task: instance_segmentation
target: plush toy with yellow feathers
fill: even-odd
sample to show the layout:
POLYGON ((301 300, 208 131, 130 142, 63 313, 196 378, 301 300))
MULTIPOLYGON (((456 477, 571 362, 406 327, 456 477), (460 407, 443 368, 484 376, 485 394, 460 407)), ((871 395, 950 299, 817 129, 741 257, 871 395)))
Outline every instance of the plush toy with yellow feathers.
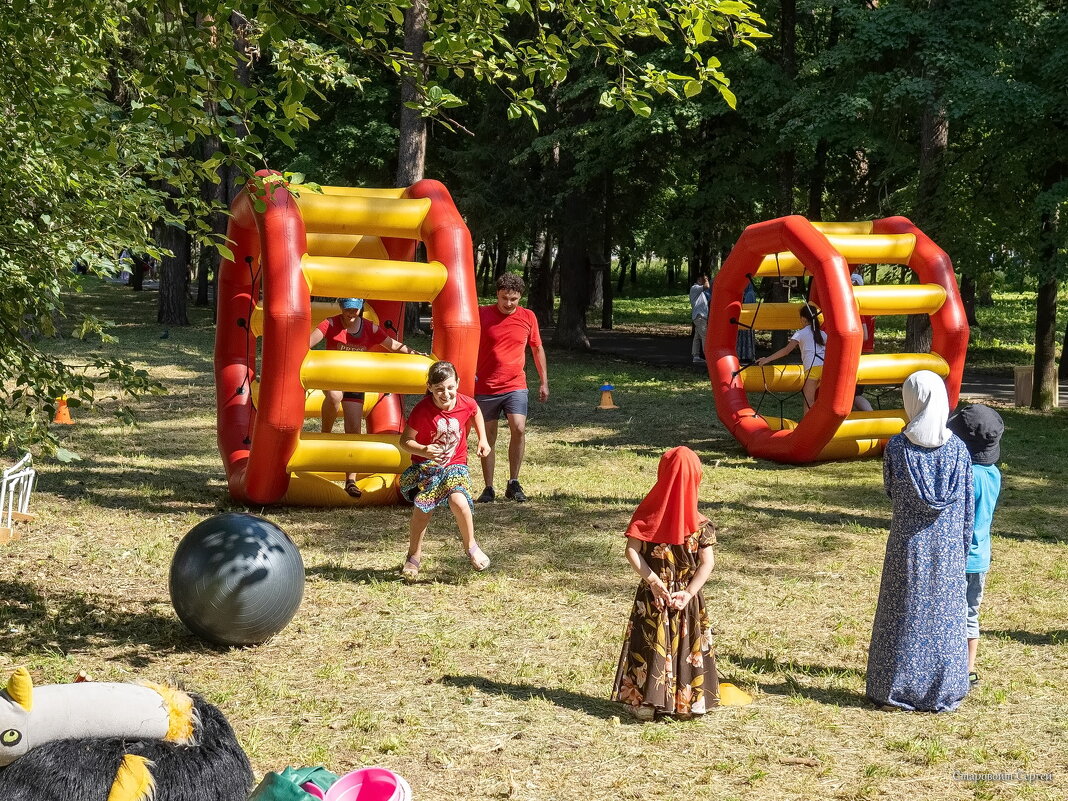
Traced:
POLYGON ((253 779, 249 763, 222 711, 197 696, 163 685, 84 682, 34 687, 27 671, 21 667, 11 676, 6 689, 0 692, 0 800, 13 801, 245 801, 253 779))

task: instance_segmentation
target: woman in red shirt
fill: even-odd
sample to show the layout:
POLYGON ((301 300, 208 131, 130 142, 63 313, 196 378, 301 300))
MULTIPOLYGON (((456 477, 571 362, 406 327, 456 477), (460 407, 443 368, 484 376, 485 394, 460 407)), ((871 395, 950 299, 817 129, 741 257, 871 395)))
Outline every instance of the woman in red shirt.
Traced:
MULTIPOLYGON (((364 299, 358 298, 339 299, 340 314, 323 320, 310 334, 309 348, 315 347, 320 342, 325 342, 326 350, 369 351, 377 346, 394 353, 417 353, 409 347, 389 336, 375 324, 363 318, 364 299)), ((343 392, 339 390, 324 390, 324 402, 321 407, 322 431, 327 434, 331 431, 340 408, 344 408, 344 431, 348 434, 360 434, 362 427, 364 392, 343 392)), ((352 497, 360 497, 361 492, 357 486, 355 473, 346 474, 345 490, 352 497)))

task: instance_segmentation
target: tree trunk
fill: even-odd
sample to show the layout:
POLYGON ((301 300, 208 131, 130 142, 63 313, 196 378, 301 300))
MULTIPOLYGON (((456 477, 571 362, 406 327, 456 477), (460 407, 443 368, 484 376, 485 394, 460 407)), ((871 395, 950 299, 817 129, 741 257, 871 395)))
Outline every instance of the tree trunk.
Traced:
POLYGON ((815 221, 823 220, 823 195, 826 179, 826 164, 828 152, 828 147, 826 139, 820 139, 815 150, 813 166, 810 173, 809 184, 808 219, 815 221))
MULTIPOLYGON (((789 301, 789 293, 787 289, 779 279, 771 279, 764 295, 769 303, 784 303, 789 301)), ((773 351, 779 350, 787 344, 791 335, 791 331, 781 330, 772 330, 771 345, 773 351)))
POLYGON ((611 272, 614 228, 615 190, 614 173, 610 170, 605 174, 604 187, 604 192, 600 262, 601 269, 599 275, 600 281, 601 307, 602 311, 601 326, 602 330, 613 330, 613 311, 612 276, 611 272))
POLYGON ((631 259, 637 259, 630 247, 625 247, 621 249, 619 260, 619 274, 615 294, 619 295, 623 295, 627 273, 631 259))
MULTIPOLYGON (((1056 354, 1056 316, 1059 285, 1056 274, 1058 219, 1055 213, 1045 212, 1042 217, 1040 236, 1041 267, 1045 274, 1040 279, 1037 301, 1035 335, 1035 349, 1031 408, 1039 410, 1053 409, 1053 399, 1057 381, 1056 354)), ((1048 182, 1056 183, 1057 176, 1048 182)))
POLYGON ((499 231, 496 238, 496 249, 494 269, 494 277, 495 279, 508 271, 508 264, 509 250, 507 246, 505 234, 503 231, 499 231))
POLYGON ((1031 408, 1041 410, 1052 410, 1055 387, 1058 378, 1056 362, 1056 317, 1059 282, 1055 277, 1049 277, 1041 284, 1038 291, 1035 336, 1035 345, 1034 378, 1031 408))
MULTIPOLYGON (((418 82, 410 77, 403 77, 401 85, 401 105, 399 119, 398 163, 395 183, 397 187, 407 187, 424 178, 427 130, 426 121, 417 109, 409 108, 407 104, 418 102, 420 93, 418 82)), ((403 48, 412 60, 415 71, 425 78, 426 68, 423 59, 423 51, 427 36, 428 0, 413 0, 404 13, 404 35, 403 48)), ((420 332, 419 304, 408 302, 405 306, 403 330, 406 336, 420 332)))
MULTIPOLYGON (((421 89, 413 78, 402 78, 399 126, 399 145, 396 183, 397 187, 406 187, 422 179, 424 174, 427 128, 425 119, 417 109, 410 108, 405 104, 419 102, 421 89)), ((426 70, 423 60, 423 51, 427 36, 428 0, 413 0, 404 15, 404 37, 403 48, 414 63, 414 71, 425 78, 426 70)))
POLYGON ((970 326, 978 326, 975 309, 976 305, 976 283, 970 274, 961 274, 960 291, 961 298, 966 314, 967 320, 970 326))
POLYGON ((161 245, 172 253, 163 257, 160 272, 159 302, 157 320, 160 324, 184 326, 189 324, 187 309, 187 295, 191 249, 189 236, 185 230, 167 224, 162 231, 161 245))
MULTIPOLYGON (((780 55, 783 74, 789 85, 787 89, 792 96, 796 91, 797 68, 796 47, 796 0, 780 0, 780 55)), ((796 151, 792 144, 779 154, 778 212, 780 216, 793 214, 793 198, 795 179, 796 151)))
MULTIPOLYGON (((934 87, 932 96, 928 99, 921 118, 920 133, 920 156, 916 206, 917 225, 932 239, 937 242, 943 232, 944 215, 940 196, 944 178, 946 153, 948 145, 948 116, 943 95, 942 78, 936 72, 928 75, 934 87)), ((908 315, 906 322, 906 334, 904 350, 913 353, 926 353, 930 351, 932 339, 929 315, 908 315)), ((948 0, 931 0, 928 7, 933 11, 940 11, 948 0)))
POLYGON ((477 272, 478 278, 481 282, 483 295, 489 293, 490 280, 492 272, 492 260, 490 256, 488 244, 483 246, 477 272))
POLYGON ((554 337, 554 344, 569 349, 589 349, 585 318, 589 300, 589 262, 587 250, 590 204, 586 194, 581 188, 571 187, 566 197, 561 218, 564 222, 559 245, 560 279, 560 304, 557 324, 554 337))
POLYGON ((528 291, 528 306, 537 318, 540 326, 546 327, 552 325, 553 315, 552 268, 552 246, 547 230, 540 229, 535 242, 534 254, 531 260, 531 279, 528 291))
POLYGON ((135 291, 143 291, 143 287, 144 277, 149 268, 149 258, 146 253, 133 253, 131 259, 131 275, 129 283, 130 288, 135 291))
MULTIPOLYGON (((929 236, 937 242, 942 231, 943 215, 939 196, 944 174, 944 162, 948 141, 948 118, 942 97, 934 97, 923 112, 921 123, 920 159, 916 209, 917 225, 929 236)), ((906 322, 906 336, 904 350, 911 353, 926 353, 931 350, 932 334, 929 315, 908 315, 906 322)))

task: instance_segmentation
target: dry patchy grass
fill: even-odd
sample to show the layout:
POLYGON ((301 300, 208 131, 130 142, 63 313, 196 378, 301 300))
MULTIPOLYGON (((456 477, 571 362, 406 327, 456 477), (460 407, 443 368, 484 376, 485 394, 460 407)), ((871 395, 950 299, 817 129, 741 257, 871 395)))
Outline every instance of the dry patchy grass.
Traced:
MULTIPOLYGON (((84 458, 71 466, 44 462, 33 506, 39 518, 0 560, 0 669, 27 663, 38 682, 70 681, 80 668, 103 680, 172 679, 204 693, 227 712, 258 773, 288 765, 323 763, 337 772, 379 763, 406 775, 419 798, 476 799, 800 798, 1063 799, 1068 785, 1064 746, 1068 717, 1065 488, 1068 416, 1002 409, 1008 423, 1004 452, 1005 491, 995 522, 995 562, 987 585, 979 666, 984 679, 956 714, 935 716, 879 713, 863 700, 865 658, 889 513, 877 461, 790 468, 749 459, 714 421, 708 386, 689 373, 552 353, 553 399, 533 412, 524 479, 533 501, 478 506, 475 526, 495 565, 484 575, 469 571, 449 516, 434 518, 422 579, 409 587, 395 578, 405 547, 407 512, 399 508, 355 510, 254 509, 279 523, 300 546, 308 574, 304 602, 294 621, 270 642, 255 648, 221 649, 201 644, 176 621, 166 592, 170 558, 179 539, 202 518, 231 508, 214 439, 210 326, 200 313, 195 325, 159 340, 150 297, 102 287, 91 292, 89 302, 123 305, 123 345, 169 387, 170 394, 143 402, 139 427, 119 427, 107 413, 79 411, 64 443, 84 458), (607 699, 635 580, 622 558, 621 529, 654 477, 659 453, 680 442, 696 448, 704 462, 703 509, 721 526, 717 568, 705 594, 717 631, 721 672, 757 697, 752 706, 718 710, 699 722, 634 725, 607 699), (1053 782, 955 782, 954 773, 1053 773, 1053 782), (597 387, 609 375, 619 411, 597 412, 597 387)), ((64 341, 59 346, 76 357, 92 346, 64 341)))

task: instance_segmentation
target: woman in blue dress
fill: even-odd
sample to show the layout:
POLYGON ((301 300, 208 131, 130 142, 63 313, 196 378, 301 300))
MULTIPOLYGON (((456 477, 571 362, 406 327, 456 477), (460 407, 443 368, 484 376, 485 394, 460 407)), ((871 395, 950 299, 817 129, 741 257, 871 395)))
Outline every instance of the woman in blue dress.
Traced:
POLYGON ((892 518, 867 664, 867 697, 883 708, 937 712, 955 710, 968 691, 965 563, 973 525, 974 503, 969 452, 963 442, 946 428, 949 410, 944 381, 931 371, 918 371, 908 378, 902 388, 905 411, 910 421, 902 433, 890 439, 884 454, 884 484, 892 503, 892 518))

